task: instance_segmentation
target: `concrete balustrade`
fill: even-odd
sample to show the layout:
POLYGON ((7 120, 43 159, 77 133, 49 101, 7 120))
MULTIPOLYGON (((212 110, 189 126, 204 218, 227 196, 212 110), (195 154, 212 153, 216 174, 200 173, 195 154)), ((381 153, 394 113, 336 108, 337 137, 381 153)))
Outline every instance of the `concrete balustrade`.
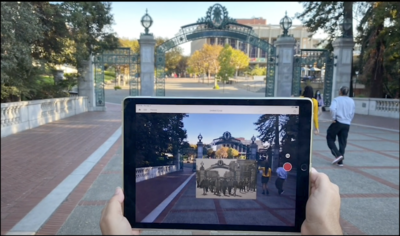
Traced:
POLYGON ((177 169, 175 165, 170 165, 166 166, 162 166, 150 167, 137 168, 136 171, 136 182, 140 182, 143 181, 160 176, 165 175, 169 173, 177 171, 177 169))
POLYGON ((78 114, 88 111, 88 102, 87 97, 78 96, 76 97, 60 98, 20 102, 2 103, 1 106, 1 138, 32 128, 78 114))
POLYGON ((382 117, 395 118, 399 119, 399 110, 400 100, 398 99, 388 99, 366 98, 354 98, 355 103, 356 107, 356 114, 367 115, 378 116, 382 117))

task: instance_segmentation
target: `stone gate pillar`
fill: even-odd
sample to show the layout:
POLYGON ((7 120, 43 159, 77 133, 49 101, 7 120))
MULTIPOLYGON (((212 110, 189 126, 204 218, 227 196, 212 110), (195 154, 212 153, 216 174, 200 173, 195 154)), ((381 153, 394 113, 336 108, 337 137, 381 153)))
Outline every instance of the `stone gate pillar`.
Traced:
POLYGON ((154 61, 154 51, 156 42, 152 34, 141 34, 139 41, 140 47, 141 67, 140 84, 141 82, 140 96, 155 96, 155 92, 154 61))
POLYGON ((291 36, 280 36, 277 40, 274 45, 276 47, 277 63, 278 63, 275 68, 275 97, 290 97, 292 92, 292 85, 293 69, 294 51, 294 47, 297 41, 291 36))
POLYGON ((88 111, 105 111, 106 107, 105 106, 101 107, 96 107, 95 97, 94 72, 93 56, 90 56, 89 60, 84 62, 82 68, 79 68, 80 72, 82 76, 78 81, 78 95, 81 96, 86 96, 88 99, 88 111))
POLYGON ((203 158, 203 144, 200 140, 197 144, 197 158, 201 158, 199 159, 203 158))
POLYGON ((332 91, 331 102, 335 97, 339 96, 340 87, 345 86, 350 87, 351 78, 351 74, 354 42, 352 38, 338 38, 333 42, 334 54, 334 61, 335 65, 333 69, 333 74, 332 91))

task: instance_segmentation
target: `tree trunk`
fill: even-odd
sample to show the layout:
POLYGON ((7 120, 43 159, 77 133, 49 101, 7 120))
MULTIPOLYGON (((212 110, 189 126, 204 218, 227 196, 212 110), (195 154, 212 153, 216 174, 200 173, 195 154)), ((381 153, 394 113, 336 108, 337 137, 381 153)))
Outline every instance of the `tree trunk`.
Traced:
POLYGON ((280 165, 279 150, 280 149, 279 140, 279 115, 276 115, 275 118, 275 132, 274 149, 274 156, 273 154, 274 163, 272 168, 274 172, 280 165))
MULTIPOLYGON (((376 52, 374 64, 371 75, 370 88, 370 97, 375 98, 382 98, 383 96, 383 75, 384 73, 382 59, 383 55, 382 55, 384 52, 381 47, 383 43, 384 42, 378 41, 376 44, 376 52)), ((380 33, 380 32, 383 28, 383 24, 380 24, 376 32, 376 38, 380 33)))

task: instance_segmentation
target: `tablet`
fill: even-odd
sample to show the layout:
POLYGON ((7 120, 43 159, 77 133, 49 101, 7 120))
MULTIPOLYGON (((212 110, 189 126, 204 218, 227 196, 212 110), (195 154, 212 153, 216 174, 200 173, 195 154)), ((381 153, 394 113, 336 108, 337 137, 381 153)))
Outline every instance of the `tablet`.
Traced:
POLYGON ((305 208, 309 193, 309 176, 311 165, 312 112, 312 101, 306 98, 190 98, 128 97, 123 101, 123 186, 125 195, 124 214, 133 228, 174 229, 300 232, 301 226, 305 218, 305 208))

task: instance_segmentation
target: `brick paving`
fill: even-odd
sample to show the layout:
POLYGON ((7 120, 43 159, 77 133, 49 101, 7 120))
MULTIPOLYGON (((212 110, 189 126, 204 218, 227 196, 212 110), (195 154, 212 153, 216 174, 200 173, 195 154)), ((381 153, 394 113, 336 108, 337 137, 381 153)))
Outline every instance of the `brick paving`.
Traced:
POLYGON ((111 104, 107 104, 107 112, 88 112, 44 125, 9 136, 1 139, 1 230, 2 234, 8 231, 18 222, 88 157, 116 131, 121 125, 121 106, 111 104))
MULTIPOLYGON (((2 139, 1 207, 1 233, 4 234, 25 215, 108 138, 121 124, 120 105, 107 104, 107 112, 89 112, 58 121, 13 135, 2 139)), ((341 222, 344 233, 349 235, 382 234, 398 234, 399 226, 398 206, 399 192, 399 121, 394 119, 356 115, 354 122, 356 124, 386 128, 395 132, 353 125, 350 130, 344 168, 339 168, 330 164, 333 158, 326 146, 325 131, 329 123, 321 121, 321 135, 314 137, 313 166, 328 175, 333 182, 339 185, 342 199, 341 222)), ((121 138, 116 143, 74 190, 37 233, 43 235, 66 234, 101 234, 98 225, 102 209, 118 185, 122 186, 121 138)), ((144 230, 142 234, 172 234, 176 233, 192 235, 205 234, 225 234, 229 232, 199 231, 144 230)), ((225 211, 220 200, 212 200, 218 211, 217 217, 222 221, 225 211)), ((179 209, 173 209, 174 201, 158 218, 165 219, 169 212, 179 213, 179 209)), ((173 201, 187 198, 184 194, 189 187, 189 183, 173 201)), ((164 195, 147 208, 147 213, 165 198, 164 195)), ((328 113, 323 113, 321 119, 329 119, 328 113)), ((255 234, 260 232, 241 232, 245 234, 255 234)), ((175 182, 175 186, 181 185, 175 182)))

